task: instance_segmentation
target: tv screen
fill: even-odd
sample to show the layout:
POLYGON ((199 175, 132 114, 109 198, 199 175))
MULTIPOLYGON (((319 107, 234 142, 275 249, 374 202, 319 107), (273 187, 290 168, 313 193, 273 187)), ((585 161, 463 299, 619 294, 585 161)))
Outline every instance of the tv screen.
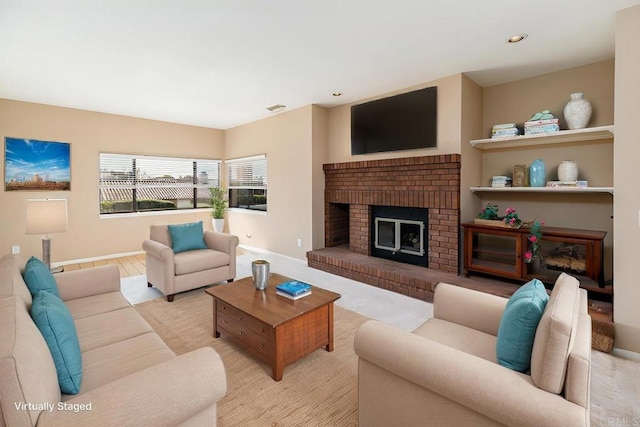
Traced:
POLYGON ((437 86, 423 89, 351 106, 351 155, 381 152, 437 147, 437 86))

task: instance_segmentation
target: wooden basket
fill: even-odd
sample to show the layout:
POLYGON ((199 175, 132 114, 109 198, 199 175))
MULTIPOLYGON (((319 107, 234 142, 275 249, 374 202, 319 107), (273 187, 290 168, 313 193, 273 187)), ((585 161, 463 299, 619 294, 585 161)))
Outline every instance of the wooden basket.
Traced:
POLYGON ((478 218, 474 218, 474 223, 502 228, 511 228, 515 229, 524 228, 530 228, 534 221, 533 220, 529 221, 524 221, 518 226, 512 226, 508 224, 501 220, 490 220, 478 218))
POLYGON ((614 327, 613 323, 592 319, 592 348, 607 353, 611 353, 614 342, 614 327))

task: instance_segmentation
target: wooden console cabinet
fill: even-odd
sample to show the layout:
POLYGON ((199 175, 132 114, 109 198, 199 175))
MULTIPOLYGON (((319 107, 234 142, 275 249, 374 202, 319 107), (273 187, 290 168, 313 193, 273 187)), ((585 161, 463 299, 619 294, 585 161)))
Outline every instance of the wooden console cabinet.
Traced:
POLYGON ((582 287, 588 290, 591 298, 592 293, 611 294, 611 290, 605 288, 603 270, 603 240, 607 232, 553 227, 542 227, 541 250, 542 255, 541 262, 528 264, 524 262, 524 253, 528 250, 530 243, 528 239, 531 230, 527 228, 513 229, 473 223, 462 224, 464 231, 464 272, 466 276, 473 272, 482 273, 517 280, 526 281, 537 278, 548 284, 553 284, 561 273, 565 272, 579 278, 582 287))

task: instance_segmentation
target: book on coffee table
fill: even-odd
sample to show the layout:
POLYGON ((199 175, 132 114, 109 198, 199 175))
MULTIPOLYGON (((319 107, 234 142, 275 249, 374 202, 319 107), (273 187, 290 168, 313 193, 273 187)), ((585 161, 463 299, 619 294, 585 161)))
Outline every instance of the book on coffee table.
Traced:
POLYGON ((311 295, 312 291, 310 290, 300 293, 296 295, 291 295, 285 292, 280 291, 276 289, 276 294, 283 297, 293 300, 295 300, 311 295))
POLYGON ((276 286, 276 291, 292 296, 297 296, 307 292, 310 292, 311 288, 310 284, 298 281, 292 280, 293 281, 288 281, 276 286))

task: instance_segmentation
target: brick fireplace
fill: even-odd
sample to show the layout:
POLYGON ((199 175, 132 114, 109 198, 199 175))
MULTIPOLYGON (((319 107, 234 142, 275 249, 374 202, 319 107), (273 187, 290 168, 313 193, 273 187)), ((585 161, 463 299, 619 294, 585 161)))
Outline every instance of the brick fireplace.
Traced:
POLYGON ((309 266, 422 299, 431 300, 434 281, 429 279, 429 272, 450 273, 457 274, 459 265, 460 171, 460 154, 428 156, 328 164, 323 165, 325 176, 325 249, 310 251, 307 255, 309 266), (372 236, 372 211, 374 206, 420 208, 427 213, 426 226, 426 254, 428 267, 403 264, 387 259, 371 258, 373 245, 372 236))

